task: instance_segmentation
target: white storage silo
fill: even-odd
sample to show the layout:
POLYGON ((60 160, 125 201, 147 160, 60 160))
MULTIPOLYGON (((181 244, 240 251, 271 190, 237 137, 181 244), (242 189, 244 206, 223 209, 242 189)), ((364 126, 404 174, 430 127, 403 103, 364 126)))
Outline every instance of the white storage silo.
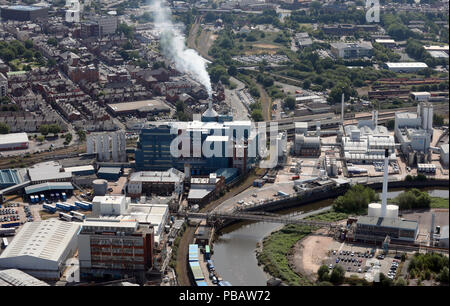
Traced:
POLYGON ((112 142, 112 158, 114 162, 118 162, 119 160, 119 136, 117 133, 113 133, 111 134, 112 142))
POLYGON ((109 161, 110 159, 110 139, 108 134, 103 134, 103 157, 104 161, 109 161))
POLYGON ((93 181, 93 190, 94 196, 104 196, 106 195, 108 182, 106 180, 102 179, 97 179, 93 181))
POLYGON ((103 161, 103 152, 102 139, 101 135, 96 135, 95 138, 96 142, 96 146, 95 151, 97 154, 97 158, 99 161, 103 161))
POLYGON ((398 214, 399 208, 397 205, 387 205, 386 214, 386 218, 398 218, 398 214))
POLYGON ((428 106, 428 124, 427 128, 428 130, 432 130, 433 126, 433 107, 430 103, 428 106))
POLYGON ((94 145, 94 140, 92 135, 88 135, 86 139, 87 154, 93 154, 95 152, 94 145))
POLYGON ((126 153, 126 141, 125 132, 121 131, 119 133, 120 143, 119 147, 120 147, 119 153, 120 159, 120 161, 126 161, 127 158, 126 153))
POLYGON ((423 103, 422 106, 423 104, 422 111, 422 128, 426 130, 428 126, 428 109, 423 103))
POLYGON ((370 203, 368 207, 368 216, 371 217, 379 217, 381 214, 381 204, 377 203, 370 203))

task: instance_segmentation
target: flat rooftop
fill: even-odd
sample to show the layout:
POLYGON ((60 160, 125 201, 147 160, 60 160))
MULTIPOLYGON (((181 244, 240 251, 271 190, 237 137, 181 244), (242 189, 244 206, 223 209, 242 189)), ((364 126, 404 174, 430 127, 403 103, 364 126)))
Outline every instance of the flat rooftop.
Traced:
POLYGON ((409 220, 403 220, 399 218, 384 218, 378 217, 362 216, 358 218, 357 224, 369 225, 374 226, 390 228, 396 228, 408 230, 416 230, 418 227, 418 223, 417 221, 409 220))
POLYGON ((117 113, 126 112, 139 111, 141 112, 158 110, 156 111, 169 111, 170 109, 165 103, 159 100, 153 99, 152 100, 148 100, 129 102, 111 104, 107 104, 107 107, 111 109, 113 112, 117 113))
POLYGON ((27 143, 29 142, 28 137, 26 133, 12 133, 8 134, 0 134, 0 145, 14 144, 19 143, 25 142, 27 143))

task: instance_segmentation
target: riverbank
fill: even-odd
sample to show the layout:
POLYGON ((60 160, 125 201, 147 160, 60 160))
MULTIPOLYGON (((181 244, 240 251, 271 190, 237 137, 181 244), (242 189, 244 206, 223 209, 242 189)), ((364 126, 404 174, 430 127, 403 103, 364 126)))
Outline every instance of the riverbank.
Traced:
MULTIPOLYGON (((293 260, 296 256, 296 250, 295 245, 313 232, 308 226, 290 224, 285 226, 279 230, 273 232, 268 236, 263 239, 261 252, 257 252, 258 264, 262 266, 263 270, 272 276, 280 279, 288 285, 297 286, 312 285, 312 279, 304 274, 298 273, 302 270, 297 268, 293 264, 293 260)), ((305 218, 308 219, 333 222, 347 218, 347 214, 330 211, 305 218)), ((320 233, 320 228, 316 233, 320 233)))

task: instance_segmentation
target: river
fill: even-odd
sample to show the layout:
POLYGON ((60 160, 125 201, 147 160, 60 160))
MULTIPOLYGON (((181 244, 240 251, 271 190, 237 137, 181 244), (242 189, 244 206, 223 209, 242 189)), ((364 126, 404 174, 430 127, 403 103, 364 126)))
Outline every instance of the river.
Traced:
MULTIPOLYGON (((252 223, 248 222, 242 222, 230 226, 222 230, 222 234, 214 243, 214 253, 212 257, 217 272, 223 279, 228 281, 235 286, 265 286, 268 276, 258 264, 255 254, 256 244, 273 231, 278 229, 281 225, 277 223, 272 223, 256 222, 252 223)), ((296 211, 310 212, 331 205, 334 199, 332 199, 317 202, 281 212, 282 213, 290 213, 296 211)), ((449 198, 449 189, 444 189, 430 188, 425 190, 432 196, 436 197, 449 198)), ((401 190, 394 190, 388 191, 388 198, 393 198, 403 191, 401 190)))

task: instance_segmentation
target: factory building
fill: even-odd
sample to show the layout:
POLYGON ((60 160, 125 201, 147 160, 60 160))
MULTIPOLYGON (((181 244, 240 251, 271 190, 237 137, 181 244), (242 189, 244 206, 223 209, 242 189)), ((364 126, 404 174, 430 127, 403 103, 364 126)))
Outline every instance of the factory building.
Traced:
POLYGON ((320 137, 318 136, 309 136, 296 134, 295 137, 294 151, 297 156, 310 156, 308 157, 316 156, 320 156, 321 148, 320 137))
POLYGON ((154 239, 155 243, 159 243, 160 236, 167 221, 169 210, 168 205, 164 204, 147 204, 143 203, 137 204, 131 204, 131 198, 122 195, 112 196, 98 196, 94 197, 92 202, 93 206, 92 212, 92 216, 108 220, 112 219, 123 220, 134 220, 139 222, 139 224, 144 224, 151 225, 154 229, 154 239))
POLYGON ((174 168, 172 168, 166 171, 144 171, 132 173, 129 178, 128 187, 128 195, 133 198, 140 197, 143 195, 149 195, 153 194, 160 195, 169 195, 173 193, 179 195, 183 190, 183 184, 185 176, 184 173, 174 168))
MULTIPOLYGON (((395 136, 397 140, 401 145, 400 149, 405 154, 420 152, 428 155, 433 133, 433 106, 428 103, 421 102, 417 107, 417 113, 405 112, 395 112, 395 136)), ((413 164, 415 161, 409 161, 408 164, 413 164)), ((413 157, 414 160, 417 160, 417 157, 413 157)))
POLYGON ((24 180, 23 174, 21 170, 19 169, 3 169, 5 170, 0 170, 0 189, 3 189, 9 187, 14 186, 23 182, 24 180))
POLYGON ((413 73, 423 69, 428 68, 427 64, 423 62, 387 62, 386 64, 386 68, 391 71, 401 73, 413 73))
POLYGON ((26 133, 11 133, 9 134, 1 134, 0 137, 0 151, 15 150, 19 150, 28 149, 29 145, 29 142, 28 137, 26 133))
POLYGON ((192 177, 190 180, 190 186, 189 193, 187 199, 190 205, 197 204, 201 205, 206 203, 210 201, 213 197, 222 191, 225 187, 225 181, 224 177, 217 177, 216 173, 212 173, 208 176, 198 177, 192 177))
POLYGON ((0 286, 49 286, 48 284, 22 271, 15 269, 8 269, 0 271, 0 286))
POLYGON ((389 153, 389 161, 396 161, 395 146, 395 142, 394 137, 390 135, 386 127, 378 125, 378 111, 372 111, 372 119, 366 120, 359 120, 357 125, 351 125, 345 126, 342 141, 345 159, 348 162, 363 164, 383 160, 385 151, 387 149, 389 153))
POLYGON ((389 154, 389 150, 385 149, 384 166, 384 171, 382 193, 382 203, 371 203, 368 207, 368 215, 359 217, 356 223, 356 228, 354 228, 354 240, 361 241, 365 243, 374 243, 376 244, 383 243, 388 236, 392 242, 414 243, 418 235, 418 222, 414 221, 401 219, 398 217, 399 207, 396 205, 387 205, 388 177, 389 154))
POLYGON ((64 169, 59 162, 53 161, 45 162, 36 164, 28 168, 28 175, 32 184, 37 184, 49 182, 70 182, 72 178, 72 173, 64 171, 64 169))
POLYGON ((331 48, 331 52, 335 57, 347 59, 353 59, 365 57, 371 57, 373 52, 373 48, 371 43, 363 41, 364 42, 350 43, 338 42, 330 44, 331 48))
POLYGON ((48 19, 48 7, 17 5, 14 6, 6 6, 1 8, 1 15, 2 19, 6 20, 27 21, 34 21, 37 19, 48 19))
POLYGON ((68 258, 74 254, 77 248, 77 232, 79 231, 80 225, 76 223, 66 222, 55 219, 50 219, 25 223, 23 227, 14 238, 0 256, 0 268, 5 269, 18 269, 37 278, 47 280, 59 280, 65 268, 65 263, 68 258))
POLYGON ((250 169, 254 163, 257 150, 257 133, 252 128, 251 121, 229 121, 223 122, 211 106, 202 116, 202 119, 189 122, 154 122, 148 123, 141 129, 135 153, 136 167, 139 170, 164 171, 173 168, 183 171, 189 168, 189 172, 184 174, 189 175, 209 174, 221 168, 240 168, 242 172, 250 169), (210 156, 204 156, 205 150, 210 151, 210 156), (171 149, 171 145, 176 146, 178 140, 178 146, 171 149), (172 152, 174 152, 177 156, 173 156, 172 152))
POLYGON ((440 159, 443 166, 447 167, 449 166, 449 144, 442 144, 440 148, 440 159))
POLYGON ((98 170, 97 174, 98 178, 100 178, 109 181, 117 181, 122 174, 122 169, 119 167, 102 167, 98 170))
POLYGON ((411 94, 410 94, 412 99, 418 102, 426 102, 430 99, 431 95, 431 93, 429 92, 411 92, 411 94))
POLYGON ((134 276, 139 280, 145 280, 145 273, 151 269, 153 258, 153 228, 147 224, 140 224, 136 221, 115 219, 89 219, 83 222, 81 230, 78 236, 78 242, 79 248, 78 253, 80 269, 80 278, 85 279, 105 278, 108 279, 117 279, 134 276))

